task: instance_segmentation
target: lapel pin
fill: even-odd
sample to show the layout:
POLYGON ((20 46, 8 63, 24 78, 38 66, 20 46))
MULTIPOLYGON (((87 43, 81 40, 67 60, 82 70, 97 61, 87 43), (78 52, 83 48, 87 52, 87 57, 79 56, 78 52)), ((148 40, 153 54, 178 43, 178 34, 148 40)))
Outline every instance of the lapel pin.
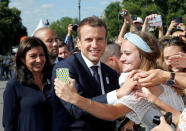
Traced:
POLYGON ((107 74, 106 79, 106 83, 109 84, 109 78, 107 74))

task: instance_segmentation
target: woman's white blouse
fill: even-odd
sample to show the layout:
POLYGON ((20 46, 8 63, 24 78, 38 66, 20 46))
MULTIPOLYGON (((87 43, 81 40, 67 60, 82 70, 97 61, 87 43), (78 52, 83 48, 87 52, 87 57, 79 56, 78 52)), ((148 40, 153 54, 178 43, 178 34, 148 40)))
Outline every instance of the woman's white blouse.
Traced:
MULTIPOLYGON (((132 93, 127 96, 125 96, 123 97, 116 102, 121 103, 123 104, 132 110, 133 111, 129 112, 126 116, 137 124, 143 123, 144 124, 150 129, 157 125, 153 124, 153 117, 156 116, 161 116, 162 114, 158 108, 154 105, 150 103, 149 102, 144 100, 138 101, 133 94, 134 93, 132 93)), ((170 87, 164 84, 159 85, 163 87, 163 93, 158 97, 167 104, 171 106, 179 111, 183 111, 184 107, 185 107, 183 101, 181 97, 177 95, 176 91, 170 87)))

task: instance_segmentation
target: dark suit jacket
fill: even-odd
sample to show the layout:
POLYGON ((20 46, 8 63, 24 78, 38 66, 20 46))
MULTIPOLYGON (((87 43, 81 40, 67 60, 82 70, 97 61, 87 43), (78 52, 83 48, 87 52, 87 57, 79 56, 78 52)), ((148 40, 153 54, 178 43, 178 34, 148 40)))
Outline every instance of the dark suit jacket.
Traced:
MULTIPOLYGON (((84 111, 73 105, 58 99, 54 92, 53 91, 53 96, 55 103, 53 101, 54 105, 54 112, 53 127, 53 131, 85 131, 113 131, 115 127, 115 122, 104 121, 94 117, 88 113, 84 111)), ((53 82, 56 77, 56 69, 59 68, 69 68, 71 78, 76 79, 76 88, 79 94, 84 97, 89 98, 95 101, 103 103, 107 103, 106 94, 102 95, 97 93, 96 88, 95 82, 92 76, 90 71, 84 61, 82 57, 80 52, 76 54, 71 56, 67 59, 56 64, 54 68, 53 67, 52 80, 53 82)), ((111 91, 119 88, 118 79, 118 74, 110 68, 104 64, 102 62, 101 65, 101 69, 105 92, 107 93, 111 91), (109 78, 109 82, 110 83, 106 82, 106 76, 108 80, 109 78)))

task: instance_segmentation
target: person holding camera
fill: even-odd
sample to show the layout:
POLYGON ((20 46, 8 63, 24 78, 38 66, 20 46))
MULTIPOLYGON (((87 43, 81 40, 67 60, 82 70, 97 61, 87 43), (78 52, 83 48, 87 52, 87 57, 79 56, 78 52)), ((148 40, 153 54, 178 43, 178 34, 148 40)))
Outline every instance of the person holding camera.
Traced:
POLYGON ((146 16, 142 29, 142 31, 148 31, 149 25, 152 26, 157 27, 159 32, 158 37, 159 38, 163 37, 163 27, 161 19, 158 19, 161 21, 158 21, 154 20, 158 18, 157 17, 161 18, 161 16, 159 16, 156 14, 153 14, 146 16), (150 21, 154 21, 155 22, 150 22, 150 21))
POLYGON ((166 33, 165 36, 167 36, 171 35, 176 36, 176 34, 173 35, 173 33, 179 31, 180 32, 181 30, 181 32, 185 31, 185 27, 183 23, 182 22, 182 17, 176 17, 172 18, 172 20, 166 33))
POLYGON ((68 32, 65 39, 65 43, 67 44, 69 50, 72 51, 74 48, 73 37, 72 36, 73 26, 74 28, 73 24, 69 24, 68 27, 68 32))
POLYGON ((116 41, 117 44, 121 46, 123 37, 125 34, 127 30, 128 24, 130 24, 130 31, 136 31, 137 30, 134 24, 130 14, 128 11, 129 10, 127 10, 123 8, 122 7, 122 12, 121 10, 120 15, 124 18, 124 22, 120 31, 119 36, 118 34, 118 39, 116 41))

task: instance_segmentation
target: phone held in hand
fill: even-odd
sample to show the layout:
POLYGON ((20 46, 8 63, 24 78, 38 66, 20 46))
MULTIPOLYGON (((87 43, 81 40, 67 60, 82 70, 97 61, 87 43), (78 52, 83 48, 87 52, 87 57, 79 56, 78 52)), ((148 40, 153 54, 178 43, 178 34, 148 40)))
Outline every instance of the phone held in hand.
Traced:
POLYGON ((68 84, 70 83, 69 80, 69 69, 67 68, 57 68, 56 71, 56 78, 57 78, 62 81, 68 84))
POLYGON ((172 20, 179 24, 180 23, 182 23, 182 17, 173 17, 172 20))
POLYGON ((161 15, 159 15, 155 16, 152 20, 148 20, 150 21, 148 22, 150 26, 154 26, 157 27, 157 26, 161 27, 162 25, 162 20, 161 15))

